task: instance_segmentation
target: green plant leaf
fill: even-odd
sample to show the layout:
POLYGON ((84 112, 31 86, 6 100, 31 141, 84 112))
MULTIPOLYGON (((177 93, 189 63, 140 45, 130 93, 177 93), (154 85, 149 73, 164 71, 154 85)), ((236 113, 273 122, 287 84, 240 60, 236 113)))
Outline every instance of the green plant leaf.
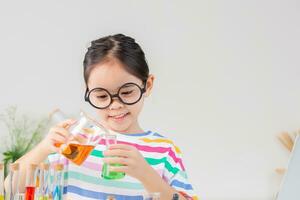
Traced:
POLYGON ((9 141, 3 141, 3 146, 6 147, 3 153, 3 161, 7 170, 7 165, 17 160, 33 148, 41 139, 46 129, 49 122, 49 118, 43 118, 39 120, 35 120, 31 119, 26 115, 21 116, 17 114, 17 106, 12 106, 7 108, 5 112, 0 115, 0 121, 3 122, 7 129, 8 137, 6 137, 9 141))

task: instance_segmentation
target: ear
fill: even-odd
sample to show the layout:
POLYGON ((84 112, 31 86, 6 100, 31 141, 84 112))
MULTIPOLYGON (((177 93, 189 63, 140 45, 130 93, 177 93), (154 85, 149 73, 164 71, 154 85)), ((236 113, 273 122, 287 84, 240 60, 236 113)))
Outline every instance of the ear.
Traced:
POLYGON ((148 77, 146 84, 146 90, 144 94, 145 97, 148 97, 151 93, 153 86, 155 78, 154 75, 150 74, 148 77))

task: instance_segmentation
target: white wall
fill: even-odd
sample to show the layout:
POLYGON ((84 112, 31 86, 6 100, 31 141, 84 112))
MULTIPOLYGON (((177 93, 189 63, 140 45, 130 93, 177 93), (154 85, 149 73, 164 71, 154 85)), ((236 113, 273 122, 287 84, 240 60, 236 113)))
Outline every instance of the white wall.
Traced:
MULTIPOLYGON (((1 58, 0 89, 1 93, 0 106, 2 112, 8 105, 17 105, 20 110, 38 116, 46 113, 55 107, 60 107, 68 113, 76 113, 80 107, 93 112, 83 101, 82 59, 90 40, 109 34, 121 32, 135 37, 145 50, 152 73, 156 74, 156 85, 153 95, 148 100, 141 117, 142 125, 147 129, 156 130, 175 140, 185 154, 185 160, 190 179, 202 199, 252 199, 272 199, 278 188, 281 177, 274 172, 275 167, 284 167, 289 155, 276 139, 276 134, 284 130, 292 131, 300 126, 300 81, 299 77, 300 27, 300 1, 267 0, 245 1, 234 0, 226 1, 95 1, 27 1, 2 1, 0 8, 0 52, 1 58)), ((6 135, 2 126, 0 135, 6 135)))

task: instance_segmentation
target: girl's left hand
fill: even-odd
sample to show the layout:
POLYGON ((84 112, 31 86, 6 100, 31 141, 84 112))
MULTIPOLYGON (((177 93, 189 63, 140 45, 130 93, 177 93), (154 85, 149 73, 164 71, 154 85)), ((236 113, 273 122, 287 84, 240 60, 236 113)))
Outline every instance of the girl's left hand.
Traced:
POLYGON ((149 172, 153 172, 154 170, 146 161, 139 151, 133 146, 124 144, 115 144, 110 146, 109 150, 104 151, 103 153, 105 157, 103 160, 105 163, 112 164, 121 164, 124 166, 110 166, 109 170, 113 171, 118 172, 125 172, 126 174, 131 176, 141 181, 144 176, 149 172))

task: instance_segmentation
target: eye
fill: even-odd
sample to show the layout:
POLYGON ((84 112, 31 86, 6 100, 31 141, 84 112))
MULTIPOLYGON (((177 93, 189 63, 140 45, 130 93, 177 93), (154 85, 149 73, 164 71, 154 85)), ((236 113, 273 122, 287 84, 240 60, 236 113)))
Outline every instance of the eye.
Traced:
POLYGON ((128 95, 132 94, 133 90, 129 90, 131 91, 125 91, 120 94, 122 95, 128 95))
POLYGON ((97 98, 100 99, 104 99, 108 97, 107 95, 98 95, 97 98))

